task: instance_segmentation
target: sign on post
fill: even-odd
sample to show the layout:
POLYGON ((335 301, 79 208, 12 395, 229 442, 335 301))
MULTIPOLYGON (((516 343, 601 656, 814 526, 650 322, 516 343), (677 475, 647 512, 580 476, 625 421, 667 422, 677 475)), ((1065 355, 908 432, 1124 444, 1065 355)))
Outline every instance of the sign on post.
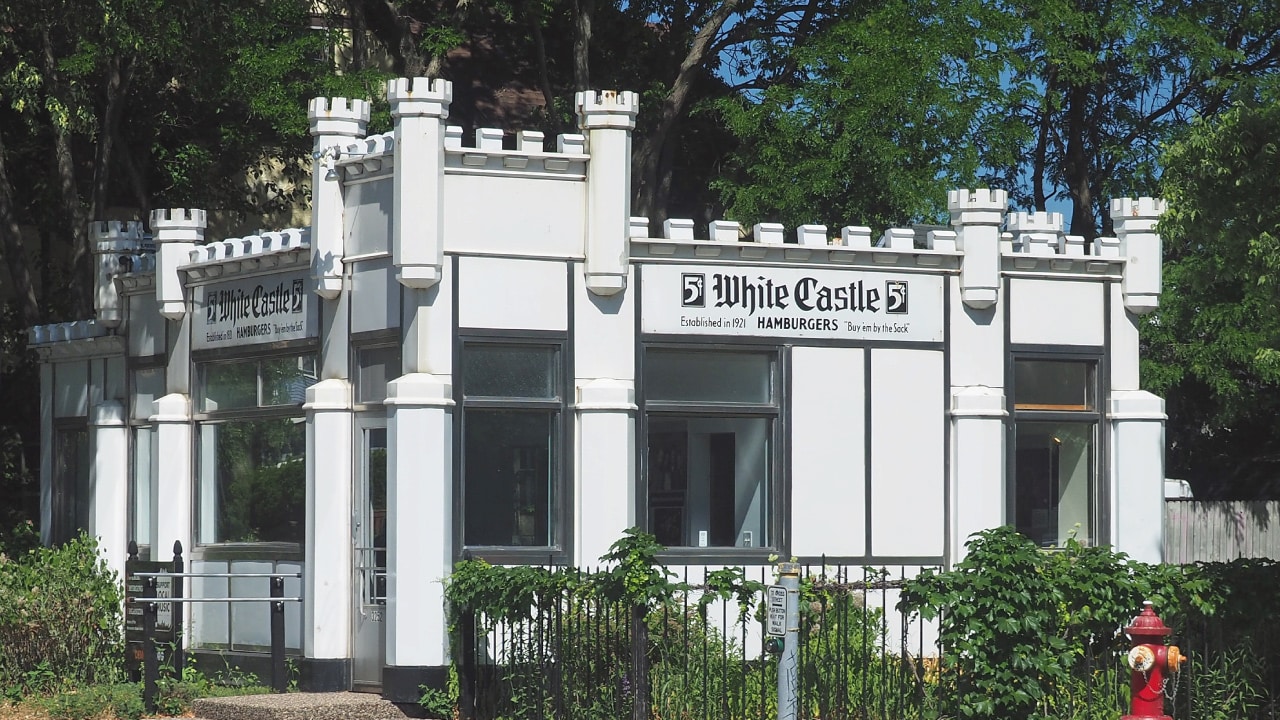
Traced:
MULTIPOLYGON (((146 603, 133 601, 133 598, 146 597, 145 578, 136 576, 136 573, 168 572, 172 570, 172 563, 131 560, 126 563, 126 607, 125 611, 126 665, 131 669, 139 669, 143 660, 143 618, 146 603)), ((173 603, 157 603, 156 632, 156 641, 160 643, 175 643, 177 638, 173 623, 173 603)), ((173 577, 157 578, 155 597, 172 597, 173 577)))
POLYGON ((774 585, 767 588, 767 602, 766 635, 773 637, 783 637, 786 633, 786 619, 787 589, 781 585, 774 585))

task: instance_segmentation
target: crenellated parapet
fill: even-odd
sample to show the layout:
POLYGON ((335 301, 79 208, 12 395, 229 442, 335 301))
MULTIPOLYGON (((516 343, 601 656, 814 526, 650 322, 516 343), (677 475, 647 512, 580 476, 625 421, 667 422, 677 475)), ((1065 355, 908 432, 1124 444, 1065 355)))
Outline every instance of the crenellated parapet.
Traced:
POLYGON ((626 287, 628 268, 628 239, 630 219, 631 177, 631 134, 639 108, 638 97, 633 91, 578 91, 575 101, 580 127, 587 133, 587 148, 590 158, 587 168, 587 226, 585 276, 587 289, 594 294, 606 296, 620 292, 626 287))
POLYGON ((961 189, 948 192, 948 208, 956 234, 956 245, 965 255, 960 281, 962 302, 969 307, 980 310, 993 307, 998 302, 1000 286, 1000 227, 1008 206, 1007 192, 1003 190, 979 189, 961 189))
POLYGON ((201 209, 172 208, 152 210, 150 221, 157 250, 156 293, 162 315, 171 320, 181 320, 187 311, 183 282, 179 269, 186 261, 195 245, 203 243, 207 224, 207 212, 201 209))
POLYGON ((370 114, 370 104, 364 99, 330 98, 318 97, 311 100, 308 107, 310 131, 314 138, 312 180, 312 225, 315 238, 310 257, 316 293, 322 297, 332 299, 337 297, 343 286, 345 243, 343 228, 343 201, 340 176, 335 167, 342 148, 350 143, 351 138, 359 138, 365 134, 370 114))
POLYGON ((282 269, 306 264, 311 244, 311 231, 305 227, 288 229, 214 242, 192 249, 189 253, 187 262, 179 268, 192 280, 220 277, 263 270, 282 269))

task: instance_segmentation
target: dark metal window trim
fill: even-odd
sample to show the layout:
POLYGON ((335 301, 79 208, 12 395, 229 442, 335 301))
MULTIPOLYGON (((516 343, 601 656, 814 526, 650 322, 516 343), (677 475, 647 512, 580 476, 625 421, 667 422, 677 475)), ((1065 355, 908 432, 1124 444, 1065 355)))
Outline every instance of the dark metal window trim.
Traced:
POLYGON ((668 547, 659 556, 673 562, 691 564, 757 564, 769 562, 770 556, 786 553, 788 547, 790 478, 786 458, 789 447, 789 431, 787 427, 789 375, 789 345, 761 342, 759 337, 729 342, 681 342, 673 337, 645 336, 637 343, 636 384, 638 405, 635 485, 636 525, 647 529, 649 513, 648 462, 649 415, 668 417, 733 417, 764 418, 772 420, 770 438, 773 450, 769 465, 771 485, 768 495, 769 509, 768 527, 772 537, 771 545, 748 548, 728 547, 668 547), (643 385, 645 358, 649 350, 674 350, 686 352, 722 352, 769 355, 774 359, 770 389, 773 403, 647 401, 643 385))
POLYGON ((1109 454, 1109 435, 1106 422, 1107 389, 1111 386, 1105 348, 1090 346, 1045 346, 1016 344, 1009 347, 1005 371, 1007 403, 1010 409, 1006 421, 1006 473, 1008 479, 1005 498, 1008 523, 1016 527, 1017 469, 1017 422, 1072 422, 1091 423, 1094 431, 1094 446, 1091 453, 1092 480, 1088 489, 1090 520, 1087 536, 1089 545, 1103 545, 1110 542, 1109 522, 1110 518, 1107 461, 1109 454), (1092 363, 1092 376, 1094 408, 1085 410, 1020 409, 1016 407, 1015 364, 1024 360, 1092 363))
POLYGON ((453 545, 456 557, 468 556, 499 564, 567 564, 572 561, 574 492, 573 460, 574 442, 569 393, 575 385, 570 337, 565 332, 528 330, 521 331, 480 328, 459 328, 455 334, 453 358, 455 411, 453 415, 453 545), (552 512, 554 543, 548 546, 465 545, 464 439, 466 408, 489 409, 505 408, 554 411, 556 457, 553 469, 556 501, 552 512), (554 349, 554 373, 559 383, 557 398, 508 398, 487 396, 467 398, 464 385, 463 356, 467 348, 477 346, 504 347, 550 347, 554 349))

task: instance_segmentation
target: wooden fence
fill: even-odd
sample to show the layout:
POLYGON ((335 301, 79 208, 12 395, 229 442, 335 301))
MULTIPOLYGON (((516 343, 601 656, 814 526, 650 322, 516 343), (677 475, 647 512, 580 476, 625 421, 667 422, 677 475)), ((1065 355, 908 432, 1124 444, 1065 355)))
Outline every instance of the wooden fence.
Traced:
POLYGON ((1280 501, 1209 501, 1181 498, 1166 499, 1163 554, 1165 563, 1187 564, 1199 561, 1228 561, 1240 558, 1280 558, 1280 501))

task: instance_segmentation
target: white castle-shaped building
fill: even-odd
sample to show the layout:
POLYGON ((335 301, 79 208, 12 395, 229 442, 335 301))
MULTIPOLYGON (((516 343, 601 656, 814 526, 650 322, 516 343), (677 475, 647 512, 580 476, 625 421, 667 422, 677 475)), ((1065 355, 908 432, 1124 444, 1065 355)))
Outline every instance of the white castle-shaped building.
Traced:
MULTIPOLYGON (((304 685, 318 690, 378 685, 389 699, 416 701, 420 684, 439 682, 449 661, 442 581, 463 552, 500 563, 592 564, 631 525, 655 533, 675 565, 771 564, 770 556, 864 565, 924 566, 954 564, 974 531, 1009 523, 1047 547, 1075 538, 1159 562, 1162 536, 1163 400, 1139 389, 1138 318, 1156 307, 1161 289, 1160 201, 1121 199, 1110 204, 1116 235, 1090 244, 1064 233, 1057 213, 1009 213, 1003 190, 950 191, 951 230, 796 227, 668 220, 657 238, 646 219, 630 217, 631 134, 638 108, 633 92, 578 93, 580 132, 549 141, 540 133, 478 129, 472 142, 448 122, 450 82, 398 79, 387 87, 395 130, 366 138, 367 102, 316 98, 309 108, 314 154, 312 226, 240 238, 208 238, 203 210, 169 209, 151 215, 152 247, 138 223, 93 223, 98 269, 96 319, 32 328, 31 344, 41 355, 42 525, 48 543, 83 528, 100 538, 111 566, 122 570, 130 540, 152 559, 167 560, 180 540, 193 572, 300 571, 286 592, 304 599, 287 610, 288 646, 301 655, 304 685)), ((209 603, 188 613, 188 644, 249 652, 267 643, 266 607, 209 603)), ((249 581, 190 580, 190 596, 262 595, 249 581)))

